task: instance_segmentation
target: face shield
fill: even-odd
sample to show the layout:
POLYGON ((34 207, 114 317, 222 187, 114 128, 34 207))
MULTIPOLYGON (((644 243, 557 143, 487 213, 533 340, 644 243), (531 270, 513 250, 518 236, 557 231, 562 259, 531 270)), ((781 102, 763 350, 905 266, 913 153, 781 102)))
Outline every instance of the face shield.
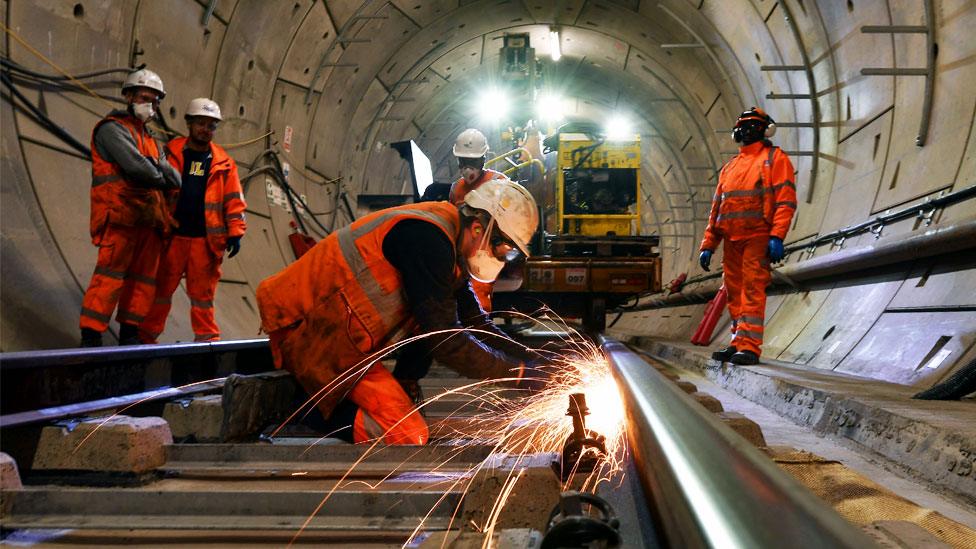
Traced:
POLYGON ((489 283, 495 281, 507 262, 515 260, 522 254, 513 241, 502 233, 495 223, 494 219, 491 219, 474 253, 471 257, 466 258, 466 264, 471 277, 481 282, 489 283))

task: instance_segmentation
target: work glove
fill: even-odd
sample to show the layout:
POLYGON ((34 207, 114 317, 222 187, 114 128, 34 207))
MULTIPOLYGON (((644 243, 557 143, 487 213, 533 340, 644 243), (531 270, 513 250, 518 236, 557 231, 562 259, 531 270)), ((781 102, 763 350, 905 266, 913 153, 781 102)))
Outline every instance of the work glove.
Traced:
POLYGON ((706 249, 701 251, 699 259, 699 262, 703 270, 710 271, 710 262, 714 251, 706 249))
POLYGON ((781 261, 784 256, 784 248, 782 239, 775 237, 770 237, 768 244, 768 256, 771 262, 774 263, 781 261))
POLYGON ((232 237, 228 237, 226 245, 226 249, 229 253, 227 258, 232 258, 240 252, 241 246, 241 236, 236 236, 232 237))
POLYGON ((518 383, 518 388, 536 392, 543 390, 547 387, 553 374, 553 367, 549 361, 541 359, 537 359, 522 363, 523 367, 521 377, 518 383))

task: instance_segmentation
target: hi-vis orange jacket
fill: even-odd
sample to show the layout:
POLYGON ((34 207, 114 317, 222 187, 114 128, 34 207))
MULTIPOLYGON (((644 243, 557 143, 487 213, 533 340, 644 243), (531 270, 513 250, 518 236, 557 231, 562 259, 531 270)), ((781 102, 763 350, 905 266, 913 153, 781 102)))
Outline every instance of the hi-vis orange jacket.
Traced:
MULTIPOLYGON (((224 149, 212 142, 210 146, 212 158, 204 197, 205 223, 209 247, 218 257, 222 256, 228 237, 242 236, 246 230, 245 212, 246 206, 236 164, 224 149)), ((183 152, 187 138, 180 137, 170 141, 167 146, 169 162, 182 174, 184 157, 183 152)), ((176 202, 179 191, 172 191, 167 197, 170 203, 171 213, 175 212, 176 202)))
MULTIPOLYGON (((259 286, 256 293, 263 329, 270 337, 272 354, 276 367, 290 370, 311 396, 324 387, 318 407, 326 417, 351 388, 374 359, 372 355, 404 333, 412 333, 417 326, 403 291, 400 273, 383 255, 383 240, 396 224, 407 219, 417 219, 429 222, 440 229, 455 246, 462 228, 458 208, 447 202, 423 202, 374 212, 331 234, 284 270, 264 280, 259 286)), ((478 372, 504 378, 506 372, 478 372)), ((456 268, 456 278, 463 274, 456 268)))
POLYGON ((763 235, 785 238, 797 206, 793 167, 787 155, 777 147, 768 146, 761 141, 740 148, 740 152, 722 167, 711 208, 710 217, 700 249, 714 251, 723 238, 735 241, 763 235))
POLYGON ((99 245, 106 226, 110 223, 126 226, 156 228, 167 234, 172 228, 174 221, 166 207, 163 192, 158 189, 142 187, 128 181, 118 165, 103 158, 98 152, 94 138, 99 127, 108 122, 116 122, 130 132, 140 153, 156 160, 159 156, 159 150, 155 141, 138 119, 119 113, 112 113, 98 122, 93 130, 91 147, 92 161, 92 169, 90 229, 93 244, 99 245))

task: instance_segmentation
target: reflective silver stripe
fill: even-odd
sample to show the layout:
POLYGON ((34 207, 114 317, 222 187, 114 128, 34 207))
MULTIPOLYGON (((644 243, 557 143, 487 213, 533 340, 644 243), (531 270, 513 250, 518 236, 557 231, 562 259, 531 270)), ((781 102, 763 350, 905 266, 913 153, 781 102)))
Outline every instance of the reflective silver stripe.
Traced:
POLYGON ((771 166, 775 155, 775 151, 779 148, 775 146, 772 146, 768 154, 767 163, 771 166))
POLYGON ((756 218, 761 219, 764 217, 763 212, 759 211, 742 211, 738 212, 732 212, 725 214, 721 214, 717 216, 716 222, 718 222, 727 219, 735 219, 756 218))
POLYGON ((763 340, 763 333, 757 331, 743 330, 739 329, 735 335, 735 339, 742 338, 749 338, 761 341, 763 340))
POLYGON ((223 202, 225 203, 230 200, 233 199, 242 199, 242 194, 238 192, 231 192, 233 193, 228 193, 223 196, 223 202))
POLYGON ((774 206, 778 208, 779 207, 783 206, 795 209, 797 208, 797 203, 792 201, 784 201, 780 202, 776 202, 774 206))
POLYGON ((245 214, 243 213, 231 213, 233 214, 228 214, 224 217, 227 219, 245 219, 245 214))
POLYGON ((133 273, 127 273, 126 278, 136 281, 136 282, 156 286, 156 279, 151 277, 139 274, 133 273))
MULTIPOLYGON (((385 434, 385 430, 377 421, 373 419, 371 415, 364 410, 361 410, 363 417, 363 425, 367 435, 371 438, 377 438, 381 437, 385 434)), ((353 441, 356 442, 364 442, 362 441, 353 441)))
POLYGON ((204 209, 207 210, 213 210, 220 211, 223 209, 223 205, 220 203, 216 203, 206 202, 204 205, 204 209))
POLYGON ((415 216, 433 222, 442 228, 449 234, 455 234, 457 228, 448 221, 433 213, 423 210, 406 209, 388 212, 364 223, 354 229, 350 225, 336 232, 339 248, 351 272, 360 284, 366 296, 381 316, 387 328, 392 328, 397 319, 394 315, 403 308, 404 301, 402 292, 398 290, 386 293, 367 266, 366 262, 356 244, 357 239, 376 229, 383 224, 397 217, 415 216))
POLYGON ((221 226, 222 227, 207 227, 205 232, 209 235, 210 234, 224 234, 228 233, 226 228, 221 226))
POLYGON ((106 183, 117 181, 121 181, 122 177, 117 174, 106 174, 108 175, 94 176, 92 178, 92 187, 96 187, 106 183))
POLYGON ((796 190, 795 184, 791 181, 785 181, 785 182, 777 184, 772 186, 772 190, 775 191, 785 186, 788 186, 796 190))
POLYGON ((761 317, 747 316, 743 316, 738 319, 737 321, 752 324, 762 326, 765 320, 761 317))
POLYGON ((763 195, 767 191, 763 188, 756 188, 749 190, 738 190, 730 191, 722 193, 721 198, 723 200, 727 198, 736 197, 742 197, 759 196, 763 195))
POLYGON ((156 297, 154 301, 155 304, 171 304, 171 297, 156 297))
POLYGON ((120 310, 118 314, 118 320, 122 321, 123 320, 130 320, 135 322, 140 323, 144 320, 144 317, 127 311, 120 310))
POLYGON ((213 301, 209 300, 205 301, 197 300, 191 298, 190 301, 192 307, 201 308, 213 308, 213 301))
POLYGON ((89 317, 104 322, 108 322, 112 319, 110 314, 103 314, 93 310, 83 307, 81 310, 81 315, 89 317))
POLYGON ((125 272, 114 271, 106 267, 100 266, 95 266, 94 273, 98 275, 105 276, 110 278, 122 280, 125 276, 125 272))

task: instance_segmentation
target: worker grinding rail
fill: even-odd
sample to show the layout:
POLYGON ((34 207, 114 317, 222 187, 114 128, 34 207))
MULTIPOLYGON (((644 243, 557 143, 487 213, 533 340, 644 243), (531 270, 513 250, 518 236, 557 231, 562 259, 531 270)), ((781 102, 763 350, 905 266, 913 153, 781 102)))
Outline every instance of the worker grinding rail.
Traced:
POLYGON ((783 243, 797 207, 793 167, 788 155, 769 141, 776 131, 775 121, 760 108, 754 107, 739 116, 732 132, 734 141, 740 144, 739 153, 722 167, 700 251, 700 265, 708 272, 712 256, 719 243, 724 242, 722 267, 732 325, 733 338, 730 346, 712 354, 713 359, 746 365, 758 363, 763 340, 766 288, 771 278, 770 264, 782 260, 784 255, 783 243))
POLYGON ((156 273, 163 241, 170 233, 175 223, 166 205, 164 191, 181 187, 180 174, 166 160, 161 150, 145 124, 155 117, 165 93, 161 78, 152 71, 142 69, 129 74, 121 88, 128 107, 124 110, 114 110, 95 125, 92 137, 92 169, 90 231, 93 244, 99 248, 96 267, 83 299, 80 321, 82 347, 102 346, 102 334, 108 327, 113 312, 118 306, 119 344, 138 344, 138 326, 149 312, 156 292, 156 273))
POLYGON ((536 202, 524 187, 507 180, 492 180, 469 192, 460 207, 448 202, 425 202, 377 211, 329 235, 287 268, 261 282, 256 293, 264 332, 268 332, 275 366, 290 371, 313 399, 335 436, 359 443, 380 438, 388 444, 425 444, 429 437, 427 424, 397 380, 376 360, 382 351, 411 333, 429 334, 433 356, 440 362, 464 376, 477 379, 516 378, 524 386, 542 376, 537 357, 496 328, 479 305, 469 284, 470 277, 489 278, 497 274, 506 261, 528 252, 528 244, 538 225, 536 202), (487 332, 464 331, 462 326, 487 332))
POLYGON ((186 291, 190 301, 190 318, 195 342, 219 340, 220 331, 216 322, 214 302, 225 250, 231 259, 240 251, 242 238, 246 230, 245 212, 246 206, 236 164, 223 148, 213 142, 214 134, 222 119, 218 104, 207 97, 190 100, 185 116, 189 137, 174 138, 167 144, 168 161, 182 174, 182 189, 167 192, 168 203, 177 225, 171 238, 166 241, 156 277, 157 289, 153 305, 146 319, 139 327, 139 340, 144 343, 155 343, 165 327, 166 319, 170 311, 172 296, 185 274, 186 291))

